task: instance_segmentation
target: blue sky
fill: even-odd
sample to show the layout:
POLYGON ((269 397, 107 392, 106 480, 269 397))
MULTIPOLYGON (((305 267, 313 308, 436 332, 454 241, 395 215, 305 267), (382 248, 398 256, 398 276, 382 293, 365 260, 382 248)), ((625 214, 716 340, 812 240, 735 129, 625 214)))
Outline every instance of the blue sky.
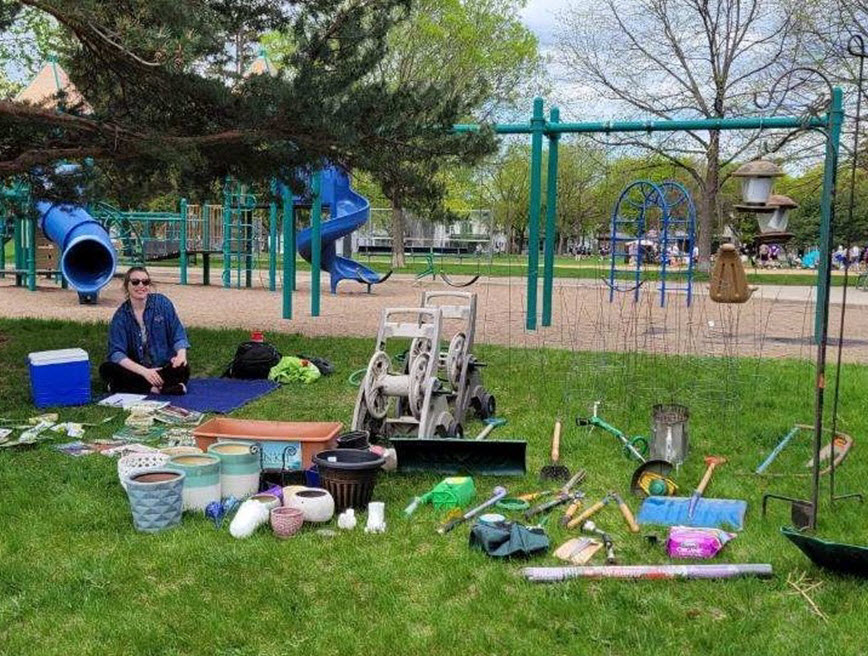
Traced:
POLYGON ((538 37, 543 48, 553 45, 556 16, 570 4, 570 0, 529 0, 525 8, 521 13, 522 20, 538 37))

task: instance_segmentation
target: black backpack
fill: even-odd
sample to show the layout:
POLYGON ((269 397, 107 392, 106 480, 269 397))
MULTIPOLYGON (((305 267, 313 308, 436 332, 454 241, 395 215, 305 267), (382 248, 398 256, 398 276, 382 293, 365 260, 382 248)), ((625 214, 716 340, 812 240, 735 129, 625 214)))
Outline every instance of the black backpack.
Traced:
POLYGON ((243 379, 264 379, 268 377, 270 369, 278 363, 282 357, 280 352, 271 344, 264 342, 255 342, 247 341, 238 346, 233 360, 222 376, 225 377, 243 379))

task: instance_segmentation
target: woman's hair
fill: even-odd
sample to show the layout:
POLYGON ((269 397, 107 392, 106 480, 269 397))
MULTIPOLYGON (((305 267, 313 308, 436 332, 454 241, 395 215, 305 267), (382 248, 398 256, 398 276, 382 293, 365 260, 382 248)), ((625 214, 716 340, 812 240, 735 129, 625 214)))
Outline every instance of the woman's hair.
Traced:
MULTIPOLYGON (((150 274, 144 266, 133 266, 128 269, 124 275, 123 281, 122 285, 125 297, 129 300, 129 286, 132 273, 138 272, 145 273, 150 279, 150 274)), ((154 285, 152 280, 149 288, 153 289, 154 285)))

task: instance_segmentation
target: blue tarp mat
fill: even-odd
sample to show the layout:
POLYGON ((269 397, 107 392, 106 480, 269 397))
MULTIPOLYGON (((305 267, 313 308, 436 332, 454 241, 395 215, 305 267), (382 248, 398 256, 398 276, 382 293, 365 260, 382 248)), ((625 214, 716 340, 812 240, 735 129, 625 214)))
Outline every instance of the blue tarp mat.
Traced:
POLYGON ((266 394, 279 387, 279 384, 269 380, 247 380, 224 378, 199 378, 188 381, 186 395, 148 395, 147 400, 167 401, 175 406, 200 412, 229 413, 266 394))

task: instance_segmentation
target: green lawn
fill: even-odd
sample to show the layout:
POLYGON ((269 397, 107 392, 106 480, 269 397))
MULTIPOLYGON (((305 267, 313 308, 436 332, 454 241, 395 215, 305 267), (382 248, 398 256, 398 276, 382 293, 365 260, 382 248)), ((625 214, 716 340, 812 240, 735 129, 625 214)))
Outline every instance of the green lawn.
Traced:
MULTIPOLYGON (((437 475, 382 475, 374 496, 387 504, 388 533, 368 536, 360 529, 328 539, 308 528, 288 542, 276 541, 265 528, 248 540, 237 541, 202 518, 187 517, 177 529, 154 536, 134 532, 127 503, 115 473, 115 462, 98 454, 74 459, 43 445, 27 450, 0 449, 0 653, 5 654, 539 654, 862 654, 868 601, 863 583, 821 572, 777 533, 790 514, 783 505, 772 505, 767 519, 760 518, 760 498, 765 491, 805 495, 807 478, 753 476, 752 471, 793 423, 811 421, 813 375, 810 363, 784 360, 716 359, 480 347, 487 386, 497 395, 500 413, 510 421, 491 438, 517 436, 529 440, 528 476, 520 479, 476 479, 479 500, 498 482, 517 493, 538 489, 537 470, 548 461, 548 441, 554 418, 563 413, 562 460, 572 470, 585 467, 587 497, 594 501, 613 488, 627 495, 634 463, 623 457, 611 436, 574 427, 573 418, 601 398, 603 417, 630 435, 648 432, 652 403, 675 400, 690 406, 691 455, 676 477, 686 495, 702 475, 704 454, 728 456, 709 486, 708 495, 749 500, 746 530, 717 557, 720 562, 769 562, 775 567, 772 580, 694 581, 576 581, 546 586, 528 584, 517 576, 520 562, 498 562, 467 548, 468 526, 441 537, 434 532, 441 516, 428 506, 407 521, 400 512, 409 500, 438 481, 437 475), (810 594, 830 621, 812 615, 807 603, 787 585, 787 577, 803 572, 823 584, 810 594)), ((369 359, 374 339, 308 339, 298 335, 269 333, 281 352, 317 354, 333 360, 339 372, 310 386, 289 385, 237 412, 238 416, 267 419, 350 421, 355 394, 346 377, 369 359)), ((0 415, 20 420, 37 412, 30 404, 25 357, 31 351, 81 345, 91 353, 93 371, 105 349, 106 325, 0 319, 0 415)), ((245 333, 192 329, 191 363, 197 375, 218 374, 245 333)), ((607 507, 596 522, 613 535, 622 564, 667 563, 662 548, 626 531, 616 507, 607 507)), ((821 536, 860 544, 868 543, 864 506, 844 501, 832 509, 824 497, 820 510, 821 536)), ((864 404, 868 367, 851 365, 843 373, 840 427, 860 440, 868 428, 864 404)), ((841 491, 857 491, 868 475, 859 444, 836 477, 841 491)), ((809 454, 807 439, 796 440, 770 471, 802 471, 809 454)), ((59 410, 64 420, 98 420, 118 411, 93 406, 59 410)), ((569 536, 556 525, 557 512, 547 526, 554 548, 569 536)), ((108 437, 122 422, 119 415, 110 425, 88 431, 87 438, 108 437)), ((556 564, 549 555, 532 564, 556 564)))

